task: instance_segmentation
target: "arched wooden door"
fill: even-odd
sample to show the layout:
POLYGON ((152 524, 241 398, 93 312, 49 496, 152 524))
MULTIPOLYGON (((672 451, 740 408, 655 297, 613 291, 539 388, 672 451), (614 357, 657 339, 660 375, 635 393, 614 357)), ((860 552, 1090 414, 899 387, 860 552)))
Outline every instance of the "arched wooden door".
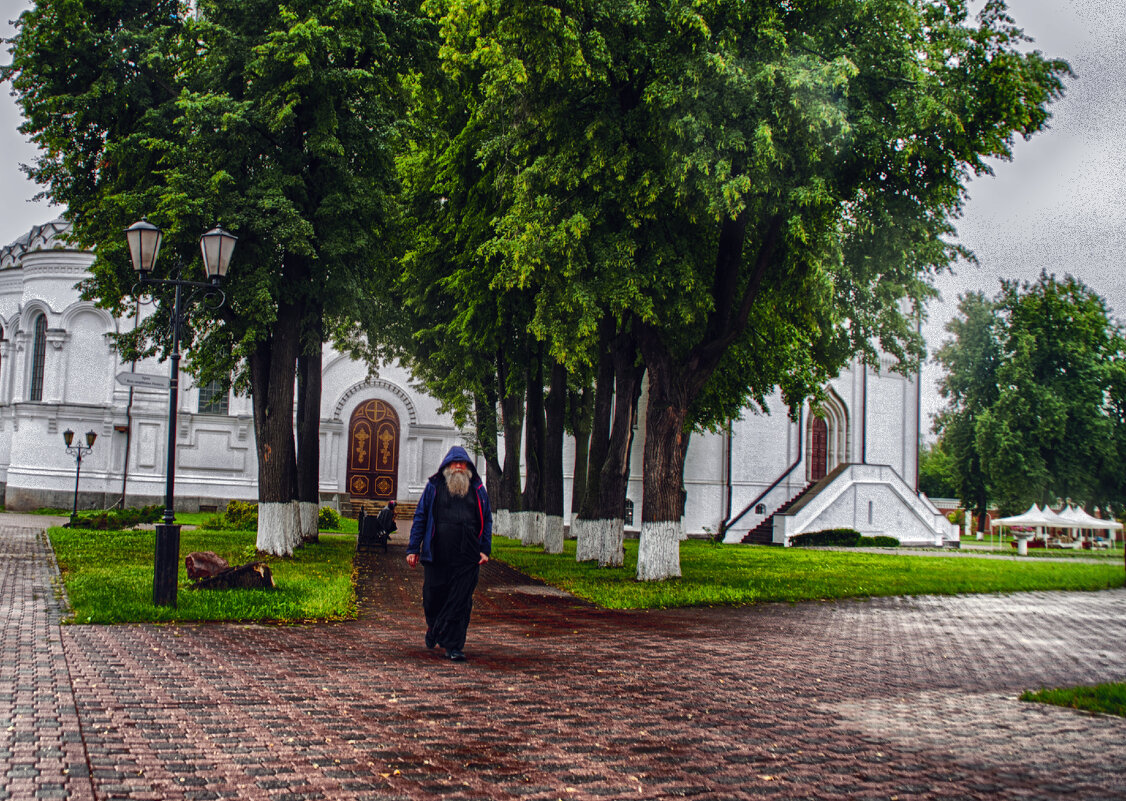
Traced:
POLYGON ((387 501, 396 499, 400 433, 399 420, 393 408, 384 401, 374 399, 362 403, 352 415, 349 427, 349 443, 346 482, 347 491, 354 498, 367 498, 387 501))
POLYGON ((811 431, 810 455, 811 459, 810 472, 810 479, 816 482, 827 475, 828 450, 828 428, 827 423, 823 418, 815 417, 812 422, 811 431))

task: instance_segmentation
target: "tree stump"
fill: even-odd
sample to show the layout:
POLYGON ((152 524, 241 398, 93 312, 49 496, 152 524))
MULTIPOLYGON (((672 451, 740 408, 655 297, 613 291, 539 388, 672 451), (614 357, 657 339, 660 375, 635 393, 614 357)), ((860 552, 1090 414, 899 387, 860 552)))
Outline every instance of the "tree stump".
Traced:
POLYGON ((234 589, 238 588, 253 589, 273 589, 275 586, 271 570, 265 562, 258 561, 227 569, 212 576, 201 578, 192 585, 192 589, 234 589))
POLYGON ((213 552, 192 552, 185 558, 185 562, 188 578, 194 580, 210 577, 230 568, 229 563, 224 559, 213 552))

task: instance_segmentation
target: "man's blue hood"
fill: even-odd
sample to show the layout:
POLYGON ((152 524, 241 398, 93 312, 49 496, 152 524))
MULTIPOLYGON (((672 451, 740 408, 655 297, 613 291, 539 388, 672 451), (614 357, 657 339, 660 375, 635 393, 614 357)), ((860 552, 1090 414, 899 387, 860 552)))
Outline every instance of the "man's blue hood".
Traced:
POLYGON ((472 477, 480 482, 480 477, 473 461, 463 446, 453 446, 449 450, 432 478, 436 478, 452 461, 463 461, 468 463, 472 477))

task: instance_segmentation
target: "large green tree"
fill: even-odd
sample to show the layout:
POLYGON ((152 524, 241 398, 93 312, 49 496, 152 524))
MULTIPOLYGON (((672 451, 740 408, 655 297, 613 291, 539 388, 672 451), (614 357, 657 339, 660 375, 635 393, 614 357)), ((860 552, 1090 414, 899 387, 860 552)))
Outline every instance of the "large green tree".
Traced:
POLYGON ((1107 465, 1101 472, 1098 497, 1105 499, 1117 517, 1121 519, 1126 508, 1126 339, 1120 330, 1115 347, 1116 354, 1107 367, 1107 412, 1112 428, 1111 438, 1106 445, 1110 455, 1107 465))
MULTIPOLYGON (((219 221, 241 239, 219 317, 194 316, 190 363, 203 379, 232 380, 252 393, 259 466, 259 549, 288 554, 301 538, 295 498, 314 494, 320 393, 318 360, 324 333, 352 314, 373 274, 386 264, 386 198, 396 187, 391 149, 406 97, 399 78, 411 68, 426 28, 408 6, 373 0, 204 0, 191 4, 169 0, 43 0, 20 17, 5 78, 11 81, 26 120, 22 128, 42 150, 29 172, 52 200, 67 207, 78 244, 98 254, 86 293, 122 313, 132 285, 121 230, 144 215, 167 231, 164 253, 187 253, 196 236, 219 221), (294 388, 299 357, 302 361, 301 471, 294 429, 294 388)), ((159 313, 147 319, 123 348, 146 354, 166 347, 159 313)), ((162 268, 166 276, 176 260, 165 257, 162 268)), ((188 263, 186 278, 198 270, 197 260, 188 263)))
POLYGON ((975 441, 980 461, 999 504, 1005 512, 1021 511, 1032 502, 1053 504, 1064 498, 1080 503, 1102 505, 1122 500, 1109 493, 1105 473, 1120 468, 1120 457, 1113 446, 1121 440, 1115 391, 1123 357, 1122 330, 1112 318, 1104 300, 1076 278, 1042 274, 1035 283, 1005 282, 996 302, 1002 332, 1000 362, 996 372, 996 401, 977 419, 975 441))
POLYGON ((958 315, 946 328, 953 336, 936 354, 946 372, 939 385, 947 405, 935 418, 941 446, 949 456, 961 500, 978 515, 978 529, 983 532, 988 501, 997 503, 1006 512, 1021 511, 1032 502, 1053 504, 1063 499, 1120 509, 1125 498, 1122 478, 1122 445, 1126 440, 1126 339, 1102 298, 1070 275, 1061 280, 1043 273, 1035 283, 1005 282, 993 301, 976 292, 961 298, 958 315))
POLYGON ((442 26, 442 66, 469 102, 449 138, 490 177, 497 201, 478 250, 494 291, 532 290, 536 298, 530 329, 562 363, 594 361, 599 323, 608 315, 634 334, 649 377, 639 578, 660 579, 679 574, 681 480, 690 431, 716 426, 779 389, 791 407, 810 395, 855 354, 882 347, 909 365, 922 351, 914 322, 931 290, 928 278, 959 252, 946 241, 969 175, 988 171, 987 157, 1008 158, 1013 137, 1039 131, 1068 66, 1022 50, 1024 39, 995 0, 972 22, 962 0, 839 0, 803 3, 581 0, 562 2, 432 0, 425 6, 442 26))
POLYGON ((932 498, 957 498, 959 489, 957 472, 951 456, 946 450, 942 440, 937 442, 924 444, 920 447, 919 458, 919 489, 932 498))
POLYGON ((988 477, 982 462, 977 441, 979 420, 995 405, 998 397, 997 372, 1001 362, 1001 331, 996 306, 981 293, 970 292, 960 298, 957 316, 947 324, 946 329, 953 337, 936 352, 937 361, 946 369, 940 384, 940 393, 946 400, 946 406, 936 417, 936 430, 941 436, 942 450, 949 456, 956 479, 957 496, 964 506, 976 515, 978 532, 985 532, 986 516, 990 498, 988 477))

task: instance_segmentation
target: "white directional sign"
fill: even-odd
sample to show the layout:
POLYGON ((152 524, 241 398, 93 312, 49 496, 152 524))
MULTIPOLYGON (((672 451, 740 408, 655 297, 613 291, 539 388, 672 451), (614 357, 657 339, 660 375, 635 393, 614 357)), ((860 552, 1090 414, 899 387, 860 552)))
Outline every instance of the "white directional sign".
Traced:
POLYGON ((153 389, 169 389, 169 380, 168 376, 139 373, 123 372, 116 375, 117 382, 125 386, 138 387, 153 389))

